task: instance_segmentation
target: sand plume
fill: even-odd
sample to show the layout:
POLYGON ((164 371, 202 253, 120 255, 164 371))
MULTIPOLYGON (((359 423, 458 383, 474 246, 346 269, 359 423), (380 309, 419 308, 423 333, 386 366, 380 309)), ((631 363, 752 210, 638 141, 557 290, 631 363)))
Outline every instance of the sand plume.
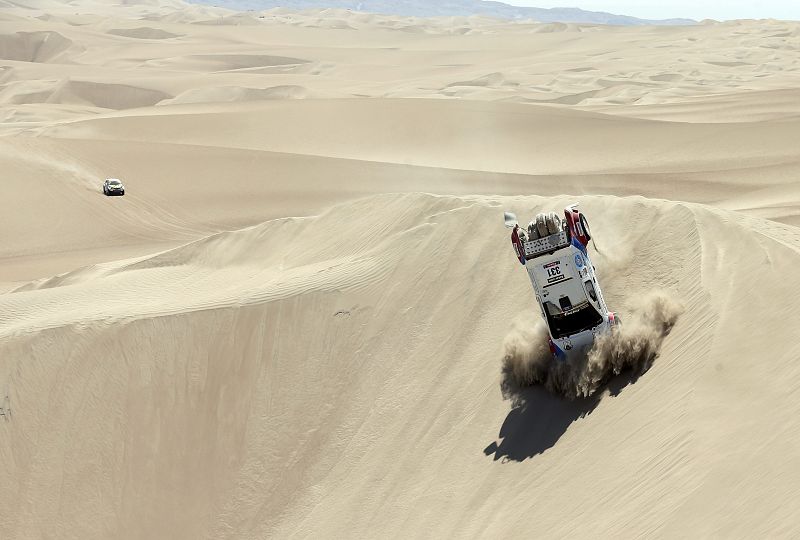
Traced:
POLYGON ((569 361, 555 360, 549 350, 546 324, 538 316, 532 323, 529 316, 514 322, 504 342, 503 372, 502 388, 505 395, 515 401, 523 388, 539 384, 551 391, 571 399, 590 396, 612 376, 627 370, 640 374, 648 370, 657 356, 664 338, 669 334, 683 310, 680 304, 670 296, 662 292, 652 292, 634 304, 631 314, 624 323, 612 332, 597 339, 585 358, 574 358, 569 361))

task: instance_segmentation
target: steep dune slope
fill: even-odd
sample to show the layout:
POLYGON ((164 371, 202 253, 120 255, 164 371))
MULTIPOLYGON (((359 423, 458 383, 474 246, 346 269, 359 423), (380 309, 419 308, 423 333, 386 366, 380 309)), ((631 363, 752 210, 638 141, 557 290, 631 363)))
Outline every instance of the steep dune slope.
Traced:
POLYGON ((796 382, 798 346, 785 338, 798 330, 792 313, 800 294, 787 277, 800 261, 800 235, 795 228, 698 205, 636 198, 582 197, 601 251, 594 256, 609 303, 624 315, 633 301, 652 290, 663 290, 686 308, 652 369, 634 382, 623 378, 612 385, 617 395, 569 403, 532 389, 526 406, 510 411, 499 389, 501 343, 514 318, 534 317, 528 280, 515 261, 499 214, 505 207, 525 216, 572 202, 572 198, 461 198, 389 194, 339 206, 315 218, 280 220, 207 238, 157 255, 83 269, 0 296, 0 356, 14 360, 1 364, 0 383, 6 387, 13 416, 0 424, 0 453, 5 463, 0 505, 9 511, 0 531, 3 538, 51 535, 83 537, 203 537, 484 536, 528 537, 541 535, 766 534, 792 523, 798 477, 796 382))

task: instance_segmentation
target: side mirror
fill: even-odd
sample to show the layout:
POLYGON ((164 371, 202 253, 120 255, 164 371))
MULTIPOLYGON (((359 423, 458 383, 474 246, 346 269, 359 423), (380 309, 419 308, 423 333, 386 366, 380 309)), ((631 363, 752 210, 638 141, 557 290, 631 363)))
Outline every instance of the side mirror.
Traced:
POLYGON ((504 212, 504 217, 505 227, 510 228, 515 228, 518 224, 518 222, 515 214, 510 212, 504 212))

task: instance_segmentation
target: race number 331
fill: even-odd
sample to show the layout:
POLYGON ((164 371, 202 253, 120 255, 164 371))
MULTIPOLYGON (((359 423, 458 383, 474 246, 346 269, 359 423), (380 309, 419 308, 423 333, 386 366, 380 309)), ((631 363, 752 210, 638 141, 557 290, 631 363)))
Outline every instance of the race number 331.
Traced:
POLYGON ((547 278, 547 283, 552 283, 564 279, 565 277, 562 273, 560 266, 560 261, 554 261, 543 266, 544 271, 545 270, 547 278))

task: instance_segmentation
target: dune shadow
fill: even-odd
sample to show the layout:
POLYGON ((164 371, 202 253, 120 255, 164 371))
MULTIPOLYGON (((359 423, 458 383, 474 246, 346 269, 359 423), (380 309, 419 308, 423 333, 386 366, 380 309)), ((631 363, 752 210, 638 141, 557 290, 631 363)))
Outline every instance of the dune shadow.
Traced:
POLYGON ((615 397, 628 385, 636 382, 640 374, 629 371, 613 377, 590 397, 570 400, 555 394, 538 385, 518 390, 513 401, 513 407, 503 422, 498 435, 498 440, 491 443, 484 450, 484 455, 491 456, 496 460, 520 462, 543 453, 554 446, 572 423, 590 415, 604 397, 615 397))

